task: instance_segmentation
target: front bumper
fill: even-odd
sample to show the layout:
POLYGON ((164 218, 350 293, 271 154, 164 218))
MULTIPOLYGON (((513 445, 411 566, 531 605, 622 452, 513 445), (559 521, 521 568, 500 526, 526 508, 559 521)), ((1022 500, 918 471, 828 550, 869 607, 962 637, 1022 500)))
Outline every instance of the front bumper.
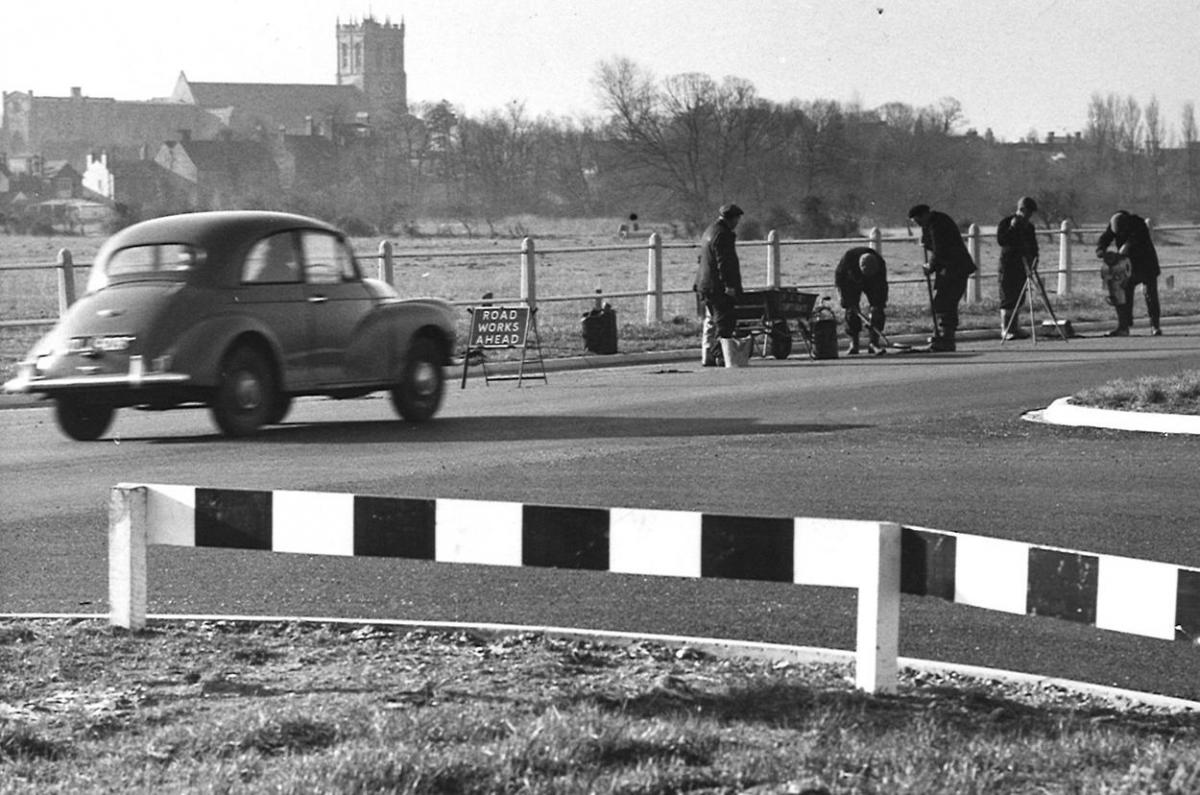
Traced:
POLYGON ((32 361, 19 363, 17 374, 2 386, 5 393, 30 393, 101 389, 107 390, 120 389, 136 390, 155 387, 184 385, 191 381, 191 376, 180 373, 146 371, 143 356, 130 356, 128 372, 122 373, 95 375, 84 375, 54 378, 39 376, 32 361))

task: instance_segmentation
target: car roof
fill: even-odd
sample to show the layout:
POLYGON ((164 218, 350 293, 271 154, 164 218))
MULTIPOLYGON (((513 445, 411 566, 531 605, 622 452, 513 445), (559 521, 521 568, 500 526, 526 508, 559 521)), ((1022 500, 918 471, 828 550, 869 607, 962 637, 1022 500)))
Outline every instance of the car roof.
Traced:
POLYGON ((143 221, 121 230, 111 237, 104 247, 109 249, 163 242, 188 243, 213 251, 231 248, 266 235, 291 229, 319 229, 341 235, 337 228, 320 220, 296 214, 270 211, 209 211, 166 216, 143 221))

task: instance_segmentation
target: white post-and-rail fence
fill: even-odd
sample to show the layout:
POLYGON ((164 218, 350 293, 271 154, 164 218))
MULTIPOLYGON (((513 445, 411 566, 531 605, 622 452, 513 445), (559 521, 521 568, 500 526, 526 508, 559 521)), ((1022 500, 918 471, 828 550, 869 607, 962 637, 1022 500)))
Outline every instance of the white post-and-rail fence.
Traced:
MULTIPOLYGON (((696 248, 696 243, 664 243, 660 235, 654 231, 645 244, 537 249, 533 237, 521 241, 519 295, 489 297, 496 304, 522 304, 536 309, 538 302, 596 301, 597 294, 542 296, 537 293, 537 255, 647 251, 646 289, 603 293, 603 299, 645 298, 645 323, 661 323, 664 318, 664 296, 692 293, 691 287, 667 289, 664 284, 663 250, 696 248)), ((884 236, 877 226, 865 237, 831 239, 781 240, 773 229, 764 241, 740 241, 741 249, 766 248, 766 269, 764 286, 781 287, 782 249, 787 246, 810 245, 868 245, 883 254, 885 244, 919 245, 920 236, 884 236)), ((392 241, 380 241, 377 252, 362 258, 377 260, 377 278, 395 285, 396 261, 408 258, 422 259, 511 256, 511 252, 483 251, 424 251, 398 254, 392 241)), ((1073 275, 1080 270, 1073 261, 1071 235, 1099 234, 1103 229, 1076 228, 1070 221, 1063 221, 1059 230, 1042 230, 1039 234, 1059 237, 1057 269, 1053 270, 1038 269, 1044 275, 1057 274, 1056 294, 1063 297, 1074 290, 1073 275)), ((0 266, 0 270, 42 270, 54 267, 58 272, 59 315, 75 301, 74 264, 70 250, 61 249, 54 265, 0 266)), ((964 237, 974 261, 980 264, 983 235, 979 226, 973 223, 964 237)), ((981 276, 985 269, 981 267, 970 279, 966 295, 968 301, 977 302, 982 299, 981 276)), ((56 321, 52 317, 23 320, 2 320, 0 326, 49 325, 56 321)), ((1200 230, 1200 225, 1158 226, 1161 232, 1200 230)), ((1200 267, 1200 262, 1163 265, 1163 270, 1200 267)), ((794 286, 817 290, 830 289, 831 283, 794 286)), ((479 299, 459 299, 450 302, 462 306, 476 305, 479 299)), ((893 280, 892 284, 919 283, 919 279, 893 280)))
POLYGON ((135 630, 145 627, 147 604, 147 548, 150 544, 349 556, 393 557, 450 563, 546 567, 672 577, 742 579, 857 589, 856 685, 869 693, 896 692, 901 594, 935 596, 955 603, 1017 614, 1054 617, 1152 638, 1200 643, 1200 569, 881 522, 811 518, 740 516, 654 509, 580 507, 455 499, 384 497, 322 492, 233 490, 190 486, 122 483, 111 489, 109 516, 109 595, 111 624, 135 630))

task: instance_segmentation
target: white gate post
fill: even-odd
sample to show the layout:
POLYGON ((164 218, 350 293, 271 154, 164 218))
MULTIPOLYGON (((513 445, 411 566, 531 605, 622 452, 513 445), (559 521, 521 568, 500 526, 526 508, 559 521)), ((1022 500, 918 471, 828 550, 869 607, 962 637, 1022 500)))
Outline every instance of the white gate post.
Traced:
POLYGON ((534 239, 530 237, 525 237, 522 242, 521 257, 520 288, 521 301, 529 307, 531 311, 536 310, 536 255, 534 239))
POLYGON ((645 312, 645 320, 647 324, 662 322, 663 316, 663 284, 662 245, 661 236, 656 231, 649 236, 648 247, 647 289, 645 312))
POLYGON ((767 237, 767 287, 776 288, 780 287, 781 281, 781 248, 776 230, 770 230, 767 237))
POLYGON ((146 621, 147 586, 146 563, 148 500, 148 489, 144 486, 117 485, 110 491, 108 544, 109 552, 109 588, 110 624, 128 629, 137 630, 144 628, 146 621))
POLYGON ((898 678, 898 654, 900 606, 901 533, 899 524, 880 522, 876 538, 868 546, 862 566, 857 599, 856 686, 868 693, 896 693, 898 678))
POLYGON ((1058 296, 1064 296, 1070 293, 1071 287, 1072 253, 1070 238, 1073 226, 1070 220, 1064 219, 1060 226, 1061 233, 1060 237, 1057 291, 1058 296))
POLYGON ((378 278, 390 285, 394 287, 394 269, 393 244, 389 240, 380 241, 378 252, 378 278))
POLYGON ((882 254, 882 233, 879 227, 872 227, 869 233, 869 247, 878 253, 882 254))
POLYGON ((981 298, 980 272, 981 266, 980 262, 981 256, 981 234, 980 227, 973 223, 969 226, 968 233, 970 254, 976 266, 976 271, 969 277, 968 298, 969 302, 979 302, 981 298))

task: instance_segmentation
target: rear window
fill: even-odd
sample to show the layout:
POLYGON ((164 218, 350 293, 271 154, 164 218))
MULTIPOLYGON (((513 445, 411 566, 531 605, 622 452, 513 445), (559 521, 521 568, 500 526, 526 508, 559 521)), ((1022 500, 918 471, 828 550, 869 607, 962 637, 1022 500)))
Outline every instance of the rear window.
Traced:
POLYGON ((130 247, 115 251, 105 263, 98 263, 99 267, 94 268, 89 279, 88 292, 99 289, 109 283, 116 281, 152 278, 157 279, 174 279, 183 278, 203 261, 203 251, 194 246, 183 244, 165 243, 130 247))

